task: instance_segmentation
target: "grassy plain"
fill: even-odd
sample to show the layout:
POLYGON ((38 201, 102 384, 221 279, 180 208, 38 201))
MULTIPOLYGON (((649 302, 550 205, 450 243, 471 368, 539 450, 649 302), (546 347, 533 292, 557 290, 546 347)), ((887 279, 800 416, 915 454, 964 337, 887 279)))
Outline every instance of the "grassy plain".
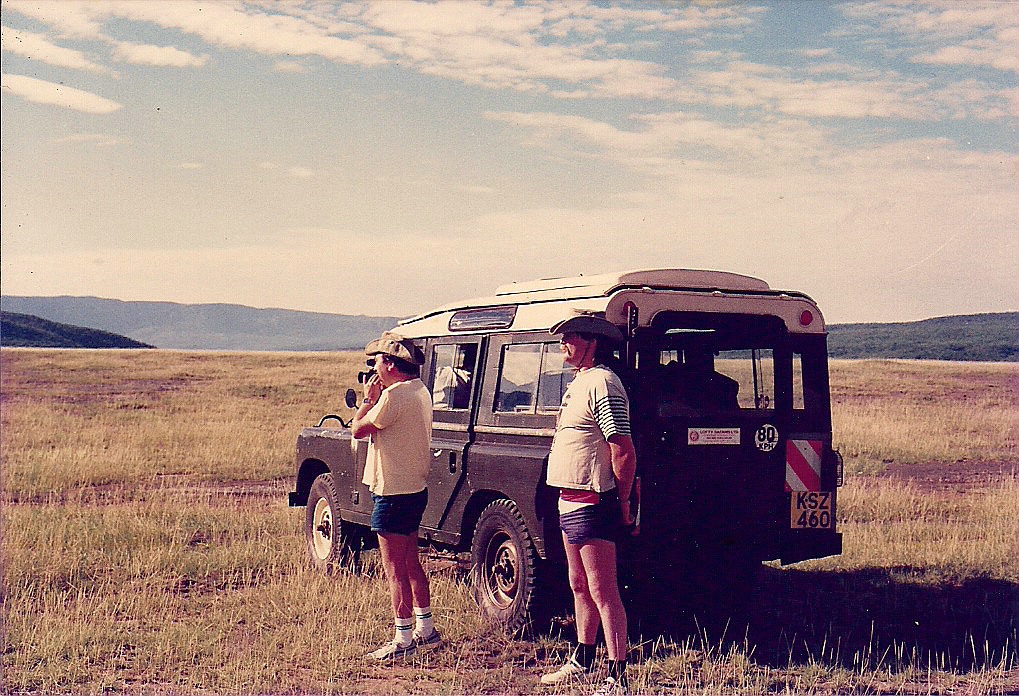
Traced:
MULTIPOLYGON (((301 531, 303 511, 286 508, 296 432, 329 411, 343 414, 342 393, 363 363, 357 354, 246 354, 151 351, 66 351, 0 350, 0 452, 2 456, 3 684, 4 692, 85 693, 556 693, 537 687, 537 676, 560 659, 567 643, 553 636, 514 641, 485 626, 455 570, 433 568, 433 605, 449 643, 445 649, 391 669, 363 663, 362 652, 388 638, 390 617, 382 577, 321 576, 307 569, 301 531)), ((832 367, 836 444, 846 455, 848 477, 840 498, 840 526, 846 537, 843 556, 765 572, 749 631, 723 639, 694 635, 669 641, 651 640, 635 648, 630 685, 640 693, 1007 693, 1019 689, 1016 647, 1019 606, 1019 484, 1019 365, 837 360, 832 367)))

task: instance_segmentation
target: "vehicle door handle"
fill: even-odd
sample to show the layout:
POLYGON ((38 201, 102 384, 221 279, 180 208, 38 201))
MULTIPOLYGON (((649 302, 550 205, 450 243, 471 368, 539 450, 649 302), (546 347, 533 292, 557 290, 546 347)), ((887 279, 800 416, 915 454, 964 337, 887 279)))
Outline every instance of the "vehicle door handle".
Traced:
POLYGON ((439 449, 434 449, 432 452, 432 457, 438 459, 442 454, 443 450, 439 449))

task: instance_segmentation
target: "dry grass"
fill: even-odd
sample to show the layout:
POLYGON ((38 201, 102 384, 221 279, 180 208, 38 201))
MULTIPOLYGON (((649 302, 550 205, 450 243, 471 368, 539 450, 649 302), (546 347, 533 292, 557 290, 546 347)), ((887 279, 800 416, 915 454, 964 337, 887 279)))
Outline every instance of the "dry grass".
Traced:
POLYGON ((1015 463, 1019 460, 1019 369, 1016 364, 952 363, 933 361, 833 361, 831 368, 832 395, 835 441, 859 472, 879 472, 881 464, 931 462, 951 463, 966 460, 1015 463))
POLYGON ((12 435, 4 439, 4 488, 16 496, 47 496, 91 486, 151 483, 160 477, 186 476, 189 481, 274 481, 292 475, 294 443, 298 427, 315 424, 323 413, 343 408, 342 395, 364 363, 357 354, 302 354, 180 353, 157 351, 21 351, 4 351, 2 377, 4 430, 12 435))
MULTIPOLYGON (((343 413, 342 393, 362 364, 356 354, 231 354, 2 350, 2 363, 3 685, 4 691, 166 693, 564 693, 536 688, 537 675, 559 659, 566 643, 553 637, 514 641, 485 626, 457 574, 433 568, 434 608, 449 642, 444 650, 389 669, 364 663, 361 654, 390 635, 387 596, 381 577, 324 577, 307 570, 301 532, 303 511, 286 508, 296 431, 330 411, 343 413)), ((631 672, 633 690, 643 693, 1002 693, 1019 688, 1016 631, 1019 532, 1015 513, 1019 496, 1015 477, 994 473, 945 488, 888 476, 850 477, 841 495, 840 522, 847 544, 843 556, 765 572, 750 629, 728 639, 698 634, 639 645, 631 672)), ((837 438, 850 466, 874 471, 883 460, 928 464, 1016 462, 1017 366, 975 366, 922 363, 838 362, 833 367, 837 438), (943 434, 938 456, 930 454, 928 433, 943 434), (944 437, 945 424, 969 437, 944 437), (951 412, 952 404, 979 405, 951 412)))

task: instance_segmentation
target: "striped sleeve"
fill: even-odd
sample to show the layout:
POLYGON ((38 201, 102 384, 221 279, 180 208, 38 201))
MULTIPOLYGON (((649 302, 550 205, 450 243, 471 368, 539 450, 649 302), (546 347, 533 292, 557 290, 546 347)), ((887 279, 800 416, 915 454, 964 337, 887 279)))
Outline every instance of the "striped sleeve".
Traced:
POLYGON ((595 386, 592 402, 592 410, 598 426, 606 440, 616 435, 624 435, 629 436, 631 432, 628 408, 628 401, 625 391, 614 374, 610 373, 611 377, 595 386))

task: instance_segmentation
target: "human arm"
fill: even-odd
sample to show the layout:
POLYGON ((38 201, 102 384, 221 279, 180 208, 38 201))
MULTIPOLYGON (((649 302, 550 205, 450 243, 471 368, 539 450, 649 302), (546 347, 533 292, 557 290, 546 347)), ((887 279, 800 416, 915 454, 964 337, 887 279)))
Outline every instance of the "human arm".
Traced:
POLYGON ((636 453, 630 435, 616 434, 608 438, 612 470, 616 480, 622 519, 627 526, 634 524, 635 520, 630 510, 630 499, 636 471, 636 453))
POLYGON ((373 375, 364 385, 364 397, 350 425, 352 436, 357 439, 366 438, 378 432, 379 428, 366 417, 378 401, 382 391, 382 386, 377 375, 373 375))

